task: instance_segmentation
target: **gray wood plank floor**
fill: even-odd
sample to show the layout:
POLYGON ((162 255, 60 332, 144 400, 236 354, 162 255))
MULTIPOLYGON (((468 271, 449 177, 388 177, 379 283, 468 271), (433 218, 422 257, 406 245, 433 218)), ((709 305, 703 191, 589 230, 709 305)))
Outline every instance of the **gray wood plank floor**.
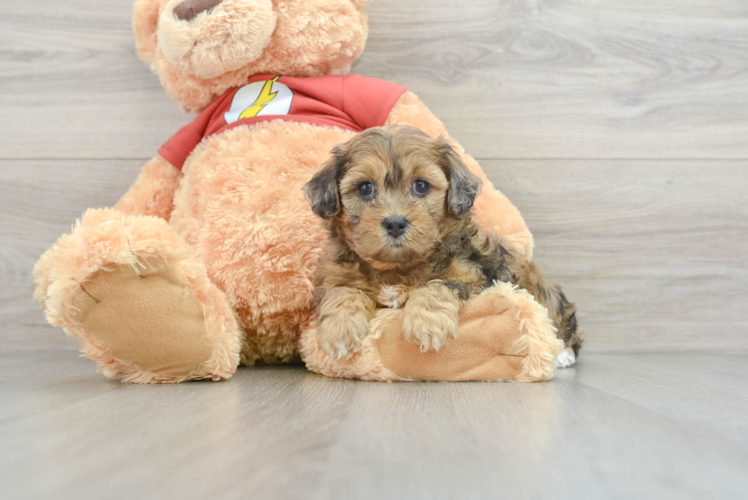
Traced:
POLYGON ((553 382, 536 384, 488 383, 423 383, 379 384, 324 378, 296 366, 242 369, 226 383, 191 383, 174 386, 124 385, 92 374, 92 363, 69 352, 0 353, 0 481, 5 499, 161 498, 348 499, 574 498, 579 499, 736 499, 748 496, 748 366, 743 355, 726 354, 589 355, 575 368, 560 371, 553 382))

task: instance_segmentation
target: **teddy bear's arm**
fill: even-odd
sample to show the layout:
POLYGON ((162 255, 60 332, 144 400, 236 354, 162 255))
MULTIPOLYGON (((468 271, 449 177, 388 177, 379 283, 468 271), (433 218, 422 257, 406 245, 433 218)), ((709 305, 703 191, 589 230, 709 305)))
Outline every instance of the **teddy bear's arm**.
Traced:
POLYGON ((475 203, 476 215, 475 219, 482 227, 496 231, 501 237, 501 243, 511 252, 528 260, 532 259, 533 243, 533 238, 519 211, 501 192, 497 190, 483 172, 476 160, 466 153, 460 145, 450 137, 441 121, 411 92, 407 91, 400 97, 391 110, 386 122, 387 125, 411 125, 424 131, 432 137, 442 135, 453 144, 465 163, 471 171, 480 177, 483 182, 483 189, 475 203))
POLYGON ((183 173, 160 156, 157 156, 144 165, 136 181, 113 208, 128 215, 147 215, 160 217, 168 221, 172 212, 174 194, 179 185, 183 173))

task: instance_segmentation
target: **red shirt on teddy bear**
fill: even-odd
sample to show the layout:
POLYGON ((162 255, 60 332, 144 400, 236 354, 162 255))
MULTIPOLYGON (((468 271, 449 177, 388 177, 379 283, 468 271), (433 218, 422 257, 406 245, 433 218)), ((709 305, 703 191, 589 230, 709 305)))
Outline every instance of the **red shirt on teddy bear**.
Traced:
POLYGON ((365 78, 358 75, 338 76, 326 76, 307 78, 265 75, 254 75, 244 86, 231 89, 223 94, 207 108, 191 123, 183 128, 161 147, 159 154, 179 170, 195 147, 205 138, 239 126, 277 119, 327 126, 332 126, 359 132, 369 128, 384 125, 388 115, 397 100, 407 89, 394 83, 372 78, 365 78))

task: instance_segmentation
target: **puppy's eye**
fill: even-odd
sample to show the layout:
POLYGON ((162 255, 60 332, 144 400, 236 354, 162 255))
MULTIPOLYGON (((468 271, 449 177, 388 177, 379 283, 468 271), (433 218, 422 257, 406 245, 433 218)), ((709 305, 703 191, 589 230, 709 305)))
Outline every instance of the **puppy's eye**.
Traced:
POLYGON ((430 191, 430 185, 427 181, 419 179, 414 182, 412 186, 412 192, 415 196, 422 197, 427 195, 430 191))
POLYGON ((376 196, 376 189, 373 183, 369 181, 364 181, 357 186, 357 193, 359 197, 365 200, 373 200, 376 196))

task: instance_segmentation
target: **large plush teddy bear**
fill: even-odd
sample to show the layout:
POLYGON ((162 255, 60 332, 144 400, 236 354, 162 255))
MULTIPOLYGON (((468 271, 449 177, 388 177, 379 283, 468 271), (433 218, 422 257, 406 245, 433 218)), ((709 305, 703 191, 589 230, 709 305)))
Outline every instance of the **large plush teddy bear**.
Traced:
MULTIPOLYGON (((365 128, 389 124, 407 124, 449 138, 442 124, 414 94, 397 84, 346 74, 364 47, 367 31, 363 0, 138 0, 133 20, 139 55, 160 78, 168 93, 187 111, 200 113, 194 122, 177 133, 142 170, 134 184, 112 209, 92 209, 41 258, 35 269, 36 295, 51 322, 82 342, 84 355, 96 361, 103 374, 143 383, 229 378, 240 364, 289 362, 301 358, 310 369, 329 375, 378 380, 544 380, 550 378, 561 346, 544 309, 527 293, 503 283, 470 300, 461 310, 459 334, 437 352, 422 352, 402 338, 400 310, 383 308, 370 323, 370 333, 349 359, 331 359, 317 347, 311 301, 314 269, 326 234, 305 200, 302 188, 328 156, 331 149, 365 128)), ((497 232, 507 250, 530 259, 533 241, 517 209, 488 181, 477 163, 455 144, 468 167, 483 180, 483 190, 475 203, 477 222, 497 232)))

